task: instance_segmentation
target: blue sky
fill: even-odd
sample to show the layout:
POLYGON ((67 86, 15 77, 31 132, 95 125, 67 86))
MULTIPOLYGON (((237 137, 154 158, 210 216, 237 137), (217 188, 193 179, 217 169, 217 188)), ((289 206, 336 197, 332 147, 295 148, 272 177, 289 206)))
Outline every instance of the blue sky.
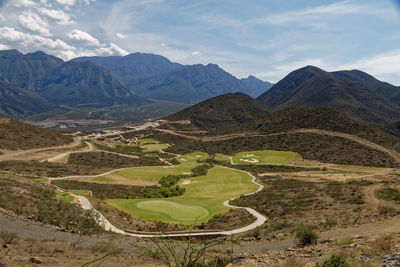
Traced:
POLYGON ((16 48, 24 52, 42 50, 67 60, 77 56, 108 55, 124 55, 135 52, 145 52, 163 55, 174 61, 185 64, 215 63, 238 77, 254 75, 264 80, 276 82, 293 70, 308 65, 314 65, 329 71, 345 69, 360 69, 384 80, 400 86, 400 1, 388 0, 345 0, 341 1, 319 0, 307 1, 287 0, 98 0, 0 0, 0 49, 16 48))

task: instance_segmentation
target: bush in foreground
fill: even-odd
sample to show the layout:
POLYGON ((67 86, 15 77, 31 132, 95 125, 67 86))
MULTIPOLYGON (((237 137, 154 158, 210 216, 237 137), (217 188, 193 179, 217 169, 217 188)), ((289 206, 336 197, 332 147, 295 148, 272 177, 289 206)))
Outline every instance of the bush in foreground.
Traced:
POLYGON ((325 260, 321 266, 318 262, 316 266, 317 267, 350 267, 350 264, 346 262, 346 261, 342 255, 332 255, 330 258, 325 260))
POLYGON ((302 246, 313 245, 317 243, 318 236, 317 235, 312 229, 310 226, 308 226, 302 225, 297 232, 297 234, 296 235, 299 242, 299 245, 302 246))

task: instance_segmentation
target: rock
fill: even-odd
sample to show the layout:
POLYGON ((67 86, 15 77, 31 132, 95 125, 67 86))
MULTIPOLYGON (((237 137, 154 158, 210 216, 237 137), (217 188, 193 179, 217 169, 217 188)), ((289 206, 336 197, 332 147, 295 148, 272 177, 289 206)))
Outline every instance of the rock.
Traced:
POLYGON ((35 257, 31 257, 29 261, 30 263, 37 264, 41 264, 44 262, 40 259, 35 257))
POLYGON ((353 248, 357 247, 357 243, 353 243, 351 244, 342 246, 342 248, 353 248))

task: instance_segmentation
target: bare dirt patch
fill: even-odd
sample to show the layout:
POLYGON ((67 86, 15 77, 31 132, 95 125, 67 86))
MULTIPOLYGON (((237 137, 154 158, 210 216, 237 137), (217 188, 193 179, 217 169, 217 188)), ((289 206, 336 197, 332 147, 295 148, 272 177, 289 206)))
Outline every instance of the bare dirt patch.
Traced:
POLYGON ((100 181, 96 181, 89 177, 75 178, 70 180, 75 180, 79 181, 96 183, 105 184, 119 184, 123 185, 140 186, 149 186, 158 185, 158 182, 150 180, 148 180, 130 179, 117 174, 118 173, 112 173, 105 176, 104 177, 112 179, 112 181, 104 182, 100 181))

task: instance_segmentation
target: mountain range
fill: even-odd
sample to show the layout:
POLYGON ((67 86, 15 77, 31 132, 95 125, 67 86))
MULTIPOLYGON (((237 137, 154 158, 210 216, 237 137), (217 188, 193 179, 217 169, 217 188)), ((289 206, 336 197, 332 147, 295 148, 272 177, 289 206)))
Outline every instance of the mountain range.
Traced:
POLYGON ((349 71, 327 72, 316 67, 308 66, 292 72, 276 84, 269 90, 256 99, 264 104, 269 108, 274 111, 285 109, 291 107, 328 107, 343 113, 356 120, 372 124, 393 132, 397 132, 396 125, 400 119, 400 106, 396 99, 400 92, 400 88, 377 80, 371 76, 361 71, 349 71))
POLYGON ((238 79, 221 68, 217 65, 213 64, 204 65, 200 64, 192 65, 183 65, 169 61, 167 58, 157 55, 141 53, 135 53, 126 56, 96 57, 85 57, 77 58, 73 60, 80 62, 89 61, 108 70, 126 87, 140 96, 154 99, 174 101, 190 104, 194 104, 212 97, 226 93, 242 92, 256 98, 271 87, 271 83, 262 81, 253 76, 243 79, 238 79))
MULTIPOLYGON (((16 50, 5 50, 0 52, 0 115, 5 117, 22 118, 34 114, 50 111, 61 107, 73 109, 79 107, 103 108, 121 105, 138 106, 164 101, 168 101, 192 104, 225 93, 244 92, 255 97, 271 87, 270 83, 261 81, 254 77, 240 80, 213 64, 187 66, 171 62, 167 58, 152 54, 136 53, 123 57, 91 57, 79 58, 66 62, 59 58, 39 52, 24 54, 16 50)), ((183 104, 176 104, 177 108, 183 104)))
MULTIPOLYGON (((184 65, 172 62, 166 58, 159 55, 136 53, 125 56, 77 58, 68 62, 42 52, 23 54, 16 50, 5 50, 0 52, 0 116, 22 119, 35 114, 47 114, 39 117, 53 116, 52 110, 73 110, 83 108, 97 109, 102 108, 131 106, 136 107, 168 102, 170 106, 169 111, 174 112, 182 108, 182 104, 194 104, 221 95, 226 96, 212 100, 219 105, 233 107, 222 111, 224 115, 234 112, 233 117, 239 118, 238 113, 243 112, 243 118, 252 113, 246 111, 249 105, 261 110, 277 111, 292 107, 303 107, 308 108, 327 107, 345 114, 355 120, 374 125, 394 134, 400 134, 400 88, 378 80, 372 76, 359 70, 328 72, 313 66, 309 66, 293 71, 274 85, 260 80, 253 76, 243 79, 238 79, 215 64, 184 65), (231 93, 243 93, 250 96, 240 100, 241 104, 247 102, 244 109, 238 101, 237 95, 231 93), (257 101, 266 106, 262 108, 250 97, 256 97, 257 101), (176 109, 172 107, 176 102, 176 109)), ((213 119, 203 117, 198 123, 212 124, 213 119)), ((200 105, 198 109, 205 114, 212 116, 200 105)), ((81 113, 87 115, 89 111, 85 110, 81 113)), ((226 116, 227 122, 232 119, 226 116)))

